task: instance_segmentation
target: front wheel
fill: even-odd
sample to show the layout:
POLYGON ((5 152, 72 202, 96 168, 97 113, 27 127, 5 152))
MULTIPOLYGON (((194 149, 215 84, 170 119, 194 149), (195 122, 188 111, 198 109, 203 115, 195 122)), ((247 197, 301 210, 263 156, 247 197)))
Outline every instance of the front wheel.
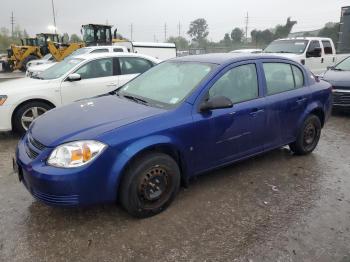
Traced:
POLYGON ((16 132, 20 134, 24 134, 28 129, 30 125, 35 119, 43 114, 52 108, 51 106, 43 102, 40 102, 34 101, 25 104, 19 107, 16 111, 13 117, 13 126, 16 132))
POLYGON ((120 201, 122 205, 127 211, 130 214, 136 217, 141 218, 149 217, 159 213, 166 209, 174 199, 180 187, 180 171, 178 166, 174 159, 165 154, 159 153, 148 153, 137 159, 127 168, 120 186, 120 201))
POLYGON ((319 141, 321 133, 321 123, 319 118, 315 115, 311 115, 307 117, 302 126, 297 137, 297 140, 289 145, 290 148, 295 154, 300 155, 305 155, 311 153, 316 147, 319 141))

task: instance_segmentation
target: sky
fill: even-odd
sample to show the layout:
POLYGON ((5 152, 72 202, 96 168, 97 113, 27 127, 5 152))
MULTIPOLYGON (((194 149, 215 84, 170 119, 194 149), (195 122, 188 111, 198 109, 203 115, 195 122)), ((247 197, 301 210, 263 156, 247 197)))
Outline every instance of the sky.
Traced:
MULTIPOLYGON (((69 32, 69 34, 76 33, 80 35, 81 24, 92 23, 112 24, 124 37, 131 38, 131 25, 132 23, 134 41, 164 41, 166 32, 166 36, 178 36, 180 23, 180 35, 188 38, 187 32, 190 22, 198 18, 205 18, 209 26, 209 39, 215 41, 222 39, 225 33, 230 32, 234 27, 245 28, 246 17, 248 12, 248 32, 254 29, 261 29, 272 28, 278 24, 284 24, 287 18, 290 17, 298 22, 292 32, 322 28, 326 22, 339 22, 341 7, 350 5, 350 0, 222 0, 213 0, 209 1, 201 0, 97 0, 53 0, 56 11, 56 24, 59 33, 69 32)), ((51 0, 0 0, 0 27, 11 27, 10 20, 11 12, 13 11, 16 25, 26 30, 31 35, 41 32, 48 32, 48 26, 53 25, 53 18, 51 4, 51 0)))

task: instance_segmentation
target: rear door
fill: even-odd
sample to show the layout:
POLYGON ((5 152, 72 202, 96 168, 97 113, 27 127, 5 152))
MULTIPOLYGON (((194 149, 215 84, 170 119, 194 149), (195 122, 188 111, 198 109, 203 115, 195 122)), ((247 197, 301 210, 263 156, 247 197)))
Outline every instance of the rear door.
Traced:
POLYGON ((265 117, 265 100, 261 95, 259 81, 256 64, 253 60, 252 62, 236 64, 225 70, 214 80, 212 86, 205 93, 201 99, 201 101, 217 96, 224 96, 230 99, 234 104, 232 108, 212 110, 207 112, 200 112, 195 108, 193 114, 194 121, 197 129, 202 131, 195 134, 195 138, 197 142, 195 152, 197 152, 194 162, 195 161, 198 173, 212 167, 221 165, 233 160, 262 151, 264 147, 265 117))
POLYGON ((117 60, 112 58, 100 58, 88 62, 76 69, 74 73, 81 75, 81 80, 72 82, 68 81, 67 79, 63 81, 61 85, 61 89, 62 103, 64 104, 76 101, 77 100, 91 97, 104 94, 114 90, 118 87, 119 80, 118 79, 116 67, 117 60))
POLYGON ((121 86, 128 82, 140 74, 143 73, 148 70, 155 65, 152 61, 139 57, 119 57, 119 86, 121 86))
POLYGON ((274 60, 263 60, 262 65, 265 78, 265 91, 267 103, 266 109, 267 111, 267 123, 268 129, 272 131, 268 135, 268 142, 266 145, 267 149, 277 147, 294 141, 298 131, 297 129, 298 123, 306 108, 309 98, 309 90, 305 82, 304 71, 296 64, 291 64, 274 60))
POLYGON ((336 63, 336 58, 335 49, 333 46, 333 45, 330 40, 322 40, 323 51, 324 55, 324 63, 326 67, 334 65, 335 61, 336 63))

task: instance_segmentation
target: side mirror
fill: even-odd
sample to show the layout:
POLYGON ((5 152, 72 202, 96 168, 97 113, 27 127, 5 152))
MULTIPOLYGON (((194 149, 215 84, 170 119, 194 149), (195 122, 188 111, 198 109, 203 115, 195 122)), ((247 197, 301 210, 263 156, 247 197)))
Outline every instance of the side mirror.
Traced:
POLYGON ((80 74, 74 73, 69 75, 68 74, 67 80, 71 82, 78 81, 82 80, 81 79, 81 78, 80 74))
POLYGON ((321 57, 322 51, 322 49, 320 48, 316 48, 312 50, 311 50, 306 53, 307 57, 321 57))
POLYGON ((199 108, 200 112, 203 112, 216 109, 232 108, 233 106, 233 105, 232 101, 228 98, 224 96, 216 96, 218 97, 214 97, 202 103, 199 108))

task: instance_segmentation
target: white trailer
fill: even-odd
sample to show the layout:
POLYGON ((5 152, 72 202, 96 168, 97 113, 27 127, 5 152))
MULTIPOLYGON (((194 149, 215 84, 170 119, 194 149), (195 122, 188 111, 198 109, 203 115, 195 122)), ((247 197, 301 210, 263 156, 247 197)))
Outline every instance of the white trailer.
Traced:
POLYGON ((156 58, 160 60, 165 60, 169 59, 174 58, 176 57, 177 51, 175 43, 166 43, 144 42, 139 42, 123 41, 119 41, 114 43, 114 45, 122 46, 126 46, 127 47, 129 52, 138 53, 148 55, 156 58))

